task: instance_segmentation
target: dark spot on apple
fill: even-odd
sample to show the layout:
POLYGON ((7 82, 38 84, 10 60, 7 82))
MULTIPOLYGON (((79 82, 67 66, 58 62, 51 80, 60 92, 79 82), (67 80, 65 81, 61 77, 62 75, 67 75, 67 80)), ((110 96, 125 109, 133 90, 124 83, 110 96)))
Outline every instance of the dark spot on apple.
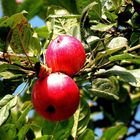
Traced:
POLYGON ((58 38, 57 43, 60 43, 60 40, 58 38))
POLYGON ((46 113, 47 111, 50 115, 51 114, 55 113, 55 107, 53 105, 49 105, 46 109, 46 113))

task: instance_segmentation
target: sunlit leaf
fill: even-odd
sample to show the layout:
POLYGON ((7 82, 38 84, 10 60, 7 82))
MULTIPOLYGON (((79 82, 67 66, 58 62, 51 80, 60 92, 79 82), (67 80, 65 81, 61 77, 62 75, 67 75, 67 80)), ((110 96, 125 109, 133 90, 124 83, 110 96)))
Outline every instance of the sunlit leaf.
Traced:
POLYGON ((42 26, 44 27, 36 28, 34 29, 36 33, 37 33, 39 37, 43 38, 47 38, 48 34, 49 34, 48 29, 48 27, 46 26, 42 26))
POLYGON ((91 30, 95 30, 103 32, 108 30, 112 28, 112 27, 116 25, 117 24, 112 23, 114 24, 105 25, 107 24, 98 23, 100 24, 94 25, 91 26, 91 30))
POLYGON ((80 17, 76 15, 70 15, 67 11, 63 10, 57 10, 56 13, 56 15, 51 15, 48 17, 47 24, 48 28, 50 32, 53 32, 53 38, 54 38, 61 34, 68 34, 70 33, 72 28, 78 25, 77 21, 77 17, 78 18, 80 17))
POLYGON ((90 91, 88 92, 94 96, 101 97, 103 97, 109 99, 114 99, 118 100, 119 99, 118 94, 118 86, 115 79, 113 77, 109 79, 105 78, 98 78, 92 81, 92 88, 87 89, 87 91, 90 91))
POLYGON ((14 96, 9 94, 5 96, 0 100, 0 108, 7 104, 10 100, 14 98, 14 96))
POLYGON ((30 127, 30 124, 26 124, 21 128, 20 129, 17 135, 18 139, 23 140, 25 139, 26 134, 28 131, 30 127))
POLYGON ((109 43, 107 47, 111 49, 112 48, 118 48, 123 47, 127 47, 128 43, 128 40, 126 38, 122 37, 116 37, 112 39, 109 43))
POLYGON ((17 102, 17 96, 16 96, 8 102, 7 101, 7 105, 6 103, 1 109, 0 107, 0 126, 6 121, 9 115, 9 110, 15 106, 17 102))
POLYGON ((41 137, 33 139, 36 140, 48 140, 52 139, 52 136, 44 135, 41 137))
POLYGON ((78 139, 79 140, 89 140, 90 139, 94 140, 94 135, 93 130, 89 129, 86 129, 80 136, 78 139))
POLYGON ((99 74, 100 76, 100 73, 103 77, 103 75, 106 76, 114 76, 115 75, 120 77, 123 81, 127 82, 132 85, 135 86, 139 86, 140 85, 140 81, 139 76, 138 76, 140 71, 138 70, 140 69, 132 70, 128 70, 122 67, 118 66, 114 66, 114 67, 110 69, 105 71, 103 70, 100 71, 96 74, 98 75, 99 74))
POLYGON ((74 115, 74 125, 72 129, 72 136, 75 138, 79 137, 79 135, 80 135, 86 130, 90 117, 90 112, 89 107, 86 101, 82 99, 81 102, 81 104, 80 104, 78 109, 74 115))
POLYGON ((26 117, 28 113, 32 108, 32 103, 29 101, 28 101, 24 103, 23 106, 21 114, 18 119, 16 123, 17 127, 19 128, 25 123, 26 119, 26 117))
POLYGON ((103 135, 100 140, 110 140, 108 139, 114 140, 119 139, 119 138, 127 133, 127 127, 123 125, 119 124, 121 125, 114 126, 107 129, 105 131, 103 134, 103 135))

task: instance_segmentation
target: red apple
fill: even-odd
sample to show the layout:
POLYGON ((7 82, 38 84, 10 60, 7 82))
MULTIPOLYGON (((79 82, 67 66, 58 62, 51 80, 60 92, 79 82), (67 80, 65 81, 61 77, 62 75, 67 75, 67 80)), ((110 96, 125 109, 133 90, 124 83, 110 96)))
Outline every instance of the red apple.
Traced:
POLYGON ((61 73, 53 73, 43 79, 38 79, 34 85, 32 93, 32 99, 33 105, 35 109, 38 113, 39 114, 48 120, 53 121, 59 121, 68 119, 69 117, 73 115, 77 108, 79 104, 80 97, 79 92, 79 90, 76 84, 73 79, 66 75, 61 73))
POLYGON ((70 76, 71 76, 77 73, 83 66, 85 62, 86 56, 84 48, 82 44, 79 40, 74 37, 67 35, 60 35, 50 43, 47 50, 46 51, 46 63, 48 67, 52 68, 52 72, 62 72, 70 76))

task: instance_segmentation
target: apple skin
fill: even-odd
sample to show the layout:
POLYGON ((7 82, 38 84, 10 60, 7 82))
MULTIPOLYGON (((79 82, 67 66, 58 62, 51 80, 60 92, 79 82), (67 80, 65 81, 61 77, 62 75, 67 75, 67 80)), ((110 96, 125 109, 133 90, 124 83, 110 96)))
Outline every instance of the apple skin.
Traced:
POLYGON ((74 37, 67 35, 60 35, 50 43, 46 51, 46 63, 48 67, 52 68, 52 72, 61 72, 66 74, 70 76, 72 76, 78 72, 80 71, 80 70, 83 66, 85 62, 86 56, 84 48, 82 44, 79 40, 74 37))
POLYGON ((80 98, 79 89, 76 84, 72 78, 64 74, 60 73, 53 73, 43 79, 38 79, 35 83, 33 87, 32 94, 32 99, 33 105, 37 113, 39 114, 46 119, 50 121, 60 121, 65 120, 72 116, 75 112, 78 107, 80 98))

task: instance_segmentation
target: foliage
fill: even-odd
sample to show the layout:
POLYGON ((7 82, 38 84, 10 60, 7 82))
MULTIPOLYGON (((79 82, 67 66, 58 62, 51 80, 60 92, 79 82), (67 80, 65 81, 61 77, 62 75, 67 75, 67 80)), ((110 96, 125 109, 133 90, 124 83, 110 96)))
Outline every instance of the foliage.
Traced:
POLYGON ((3 17, 0 18, 0 88, 0 139, 11 140, 17 139, 21 140, 25 139, 34 140, 69 140, 73 139, 82 140, 94 139, 109 140, 124 139, 138 134, 139 130, 132 122, 140 123, 140 122, 134 118, 138 110, 140 94, 140 37, 139 39, 140 31, 140 12, 139 8, 140 4, 138 0, 129 1, 123 0, 49 0, 25 0, 19 4, 14 0, 1 0, 3 12, 3 17), (87 57, 84 67, 73 77, 80 88, 81 94, 81 102, 76 112, 69 120, 58 122, 50 122, 40 117, 33 109, 31 101, 31 95, 32 87, 37 77, 35 71, 34 66, 36 62, 44 63, 44 56, 45 50, 52 39, 53 39, 60 34, 68 34, 74 36, 83 42, 87 57), (36 15, 46 22, 46 25, 42 27, 32 27, 29 22, 36 15), (103 118, 99 120, 94 120, 95 115, 102 112, 103 118), (100 138, 96 133, 96 128, 100 128, 103 133, 100 138), (135 131, 131 133, 128 133, 129 128, 133 127, 135 131))

